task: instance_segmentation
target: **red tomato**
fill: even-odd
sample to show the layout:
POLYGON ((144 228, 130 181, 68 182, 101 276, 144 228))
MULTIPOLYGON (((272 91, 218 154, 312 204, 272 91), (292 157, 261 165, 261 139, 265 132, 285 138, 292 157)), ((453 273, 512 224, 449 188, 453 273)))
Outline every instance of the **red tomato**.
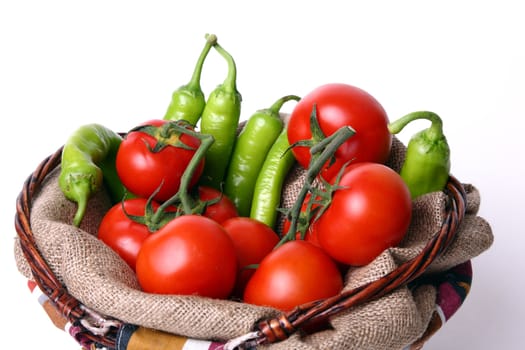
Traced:
MULTIPOLYGON (((179 146, 168 145, 157 152, 152 151, 158 141, 155 137, 141 131, 130 131, 122 141, 116 156, 116 166, 117 172, 124 186, 132 193, 140 197, 149 198, 160 186, 160 190, 153 198, 158 201, 164 201, 172 197, 179 189, 181 177, 200 144, 199 140, 192 136, 185 134, 169 139, 171 143, 180 142, 193 149, 186 149, 179 146)), ((190 182, 190 187, 194 185, 202 173, 204 162, 203 160, 197 168, 190 182)), ((147 125, 160 126, 169 122, 164 120, 153 120, 143 124, 147 125)))
MULTIPOLYGON (((117 203, 106 213, 102 219, 98 229, 98 238, 111 248, 134 270, 138 253, 143 242, 151 233, 146 225, 137 222, 129 218, 128 215, 140 216, 144 216, 147 200, 142 198, 127 199, 122 203, 117 203)), ((159 207, 158 203, 152 201, 152 206, 155 211, 159 207)))
POLYGON ((203 201, 208 201, 216 199, 220 197, 220 199, 215 203, 207 206, 203 214, 205 216, 210 218, 219 223, 221 223, 228 219, 238 216, 237 208, 234 204, 226 195, 215 189, 210 187, 204 186, 199 186, 198 189, 199 199, 203 201))
POLYGON ((347 187, 334 192, 331 204, 319 219, 316 226, 318 240, 324 250, 336 260, 346 264, 357 266, 368 264, 386 249, 397 245, 403 238, 410 224, 412 205, 410 193, 406 185, 398 173, 384 165, 376 163, 356 163, 346 168, 339 184, 347 187))
POLYGON ((231 239, 222 226, 211 219, 200 215, 182 215, 172 220, 144 241, 137 258, 136 267, 136 272, 139 283, 145 292, 161 294, 171 294, 194 295, 223 299, 229 296, 234 286, 238 267, 235 247, 231 239))
POLYGON ((235 289, 234 295, 241 298, 246 284, 255 271, 253 268, 246 268, 247 266, 260 263, 264 257, 272 251, 279 241, 279 238, 276 232, 264 223, 248 217, 234 217, 223 222, 222 225, 226 230, 232 239, 236 248, 237 256, 239 264, 239 272, 235 289))
POLYGON ((334 261, 320 248, 302 240, 292 240, 275 249, 263 259, 256 271, 247 284, 244 295, 244 301, 251 304, 274 307, 283 311, 288 311, 301 304, 337 295, 342 290, 343 284, 342 277, 334 261))
MULTIPOLYGON (((335 163, 321 172, 322 176, 328 180, 335 176, 344 164, 351 160, 355 162, 374 162, 385 163, 390 152, 392 137, 388 129, 388 118, 386 112, 377 100, 367 92, 351 85, 333 83, 320 86, 302 98, 296 105, 290 116, 288 127, 288 139, 291 145, 300 140, 307 140, 311 138, 310 119, 314 105, 316 106, 318 122, 325 137, 331 135, 343 126, 350 126, 357 132, 335 151, 335 163)), ((298 162, 306 169, 309 165, 311 156, 308 147, 302 146, 296 146, 291 149, 298 162)))

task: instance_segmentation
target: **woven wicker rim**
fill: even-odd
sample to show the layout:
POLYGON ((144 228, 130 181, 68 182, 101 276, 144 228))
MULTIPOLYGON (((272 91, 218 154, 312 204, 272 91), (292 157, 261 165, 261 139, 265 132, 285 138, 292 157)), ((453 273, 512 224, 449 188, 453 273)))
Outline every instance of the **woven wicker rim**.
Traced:
MULTIPOLYGON (((302 305, 273 319, 263 320, 254 325, 254 331, 249 341, 253 344, 271 343, 284 340, 303 325, 309 322, 324 319, 355 306, 380 297, 414 280, 426 271, 428 267, 450 244, 454 239, 457 229, 465 214, 466 206, 466 193, 462 184, 454 177, 450 175, 445 192, 448 197, 445 218, 440 229, 417 256, 401 265, 393 271, 379 279, 329 298, 302 305)), ((103 333, 95 332, 82 321, 88 318, 93 320, 93 311, 88 310, 79 300, 69 294, 65 286, 61 284, 47 263, 36 245, 30 223, 32 201, 46 177, 52 170, 59 166, 63 147, 44 159, 24 183, 16 202, 15 228, 19 237, 23 254, 30 267, 34 280, 60 313, 72 323, 81 326, 83 337, 94 344, 98 344, 111 348, 115 348, 115 336, 122 323, 117 320, 109 330, 103 333)), ((241 339, 247 335, 240 335, 241 339)), ((104 319, 101 314, 99 319, 104 319)))

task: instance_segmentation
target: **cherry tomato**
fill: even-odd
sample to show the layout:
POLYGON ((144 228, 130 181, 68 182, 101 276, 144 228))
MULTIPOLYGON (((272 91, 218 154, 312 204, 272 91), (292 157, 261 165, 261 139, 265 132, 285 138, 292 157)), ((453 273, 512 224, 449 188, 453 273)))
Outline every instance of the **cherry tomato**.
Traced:
POLYGON ((143 290, 150 293, 167 294, 195 295, 213 298, 223 299, 229 296, 234 286, 238 267, 235 247, 230 237, 221 225, 209 218, 198 215, 182 215, 172 220, 144 241, 137 258, 136 267, 137 278, 143 290))
POLYGON ((317 222, 316 227, 318 241, 323 249, 336 260, 346 264, 357 266, 368 264, 386 249, 396 245, 401 241, 409 227, 411 216, 412 204, 409 190, 399 174, 387 166, 376 163, 356 163, 347 168, 341 178, 339 185, 347 188, 336 189, 329 206, 317 222))
MULTIPOLYGON (((98 229, 98 238, 111 248, 134 270, 138 253, 143 242, 151 233, 146 225, 137 222, 129 218, 128 215, 140 216, 144 216, 147 200, 142 198, 126 199, 123 203, 117 203, 106 213, 102 219, 98 229)), ((152 206, 155 211, 159 207, 158 203, 152 201, 152 206)))
MULTIPOLYGON (((298 141, 311 139, 310 117, 315 104, 319 125, 325 137, 331 135, 343 126, 350 126, 357 132, 335 151, 335 162, 321 172, 322 176, 328 180, 335 176, 344 164, 351 160, 355 162, 373 162, 384 163, 387 159, 391 147, 392 137, 388 129, 388 118, 386 112, 377 100, 367 92, 357 87, 345 84, 332 83, 318 87, 305 96, 297 103, 290 116, 288 127, 288 143, 293 144, 298 141)), ((308 168, 311 156, 308 147, 302 146, 297 146, 292 148, 293 153, 297 160, 303 167, 308 168)))
POLYGON ((234 217, 223 222, 222 225, 228 233, 232 239, 236 248, 236 251, 239 264, 239 272, 235 289, 234 295, 241 298, 243 293, 246 283, 256 270, 248 265, 259 264, 265 256, 272 251, 279 241, 279 238, 276 232, 264 223, 248 217, 234 217))
POLYGON ((294 240, 285 243, 274 250, 264 258, 248 283, 244 295, 244 301, 251 304, 274 307, 283 311, 288 311, 301 304, 336 295, 342 290, 343 284, 342 277, 334 261, 320 248, 302 240, 294 240))
POLYGON ((224 194, 217 190, 211 187, 205 186, 199 186, 198 191, 199 199, 203 201, 208 201, 213 200, 219 198, 217 202, 207 206, 203 214, 205 216, 210 218, 219 223, 221 223, 228 219, 239 216, 236 207, 232 201, 224 194))
MULTIPOLYGON (((181 177, 200 144, 199 139, 187 134, 182 134, 170 139, 171 144, 179 141, 192 149, 184 148, 180 146, 169 145, 156 152, 152 151, 159 139, 141 131, 130 131, 123 140, 116 155, 116 167, 118 175, 125 187, 134 194, 140 197, 149 198, 156 190, 160 188, 154 199, 162 202, 172 197, 179 189, 181 177)), ((190 181, 190 187, 194 185, 202 173, 204 161, 200 162, 190 181)), ((169 122, 165 120, 153 120, 143 124, 146 125, 161 126, 169 122)))

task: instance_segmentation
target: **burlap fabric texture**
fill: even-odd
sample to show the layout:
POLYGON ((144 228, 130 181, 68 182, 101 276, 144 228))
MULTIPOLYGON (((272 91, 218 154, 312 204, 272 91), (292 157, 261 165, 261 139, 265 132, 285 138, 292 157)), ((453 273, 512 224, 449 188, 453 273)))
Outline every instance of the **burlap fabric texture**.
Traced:
MULTIPOLYGON (((132 271, 113 251, 96 238, 98 224, 111 203, 103 191, 90 200, 86 216, 80 228, 69 225, 76 210, 75 204, 65 199, 58 186, 59 167, 50 173, 32 205, 31 226, 38 247, 55 274, 71 294, 85 305, 107 316, 124 322, 194 338, 214 340, 228 340, 249 332, 258 320, 279 315, 280 311, 233 301, 217 300, 191 296, 155 295, 142 292, 132 271)), ((271 349, 360 349, 401 349, 417 340, 427 328, 436 304, 436 289, 429 284, 413 289, 401 287, 386 296, 342 312, 330 320, 333 329, 319 332, 305 337, 295 334, 286 340, 261 347, 271 349)), ((423 196, 414 201, 413 219, 406 237, 400 246, 386 251, 367 266, 350 269, 345 277, 345 288, 352 288, 385 275, 404 262, 416 256, 430 238, 441 226, 445 211, 446 195, 440 192, 423 196)), ((491 246, 493 238, 490 226, 478 213, 480 198, 478 190, 470 184, 464 184, 467 191, 467 213, 451 246, 428 268, 428 273, 440 272, 476 257, 491 246)), ((288 177, 283 198, 284 205, 289 205, 302 184, 302 169, 297 165, 288 177)), ((405 155, 405 146, 394 137, 392 153, 388 165, 398 171, 405 155)), ((31 271, 16 242, 15 255, 18 268, 23 275, 31 279, 31 271)))

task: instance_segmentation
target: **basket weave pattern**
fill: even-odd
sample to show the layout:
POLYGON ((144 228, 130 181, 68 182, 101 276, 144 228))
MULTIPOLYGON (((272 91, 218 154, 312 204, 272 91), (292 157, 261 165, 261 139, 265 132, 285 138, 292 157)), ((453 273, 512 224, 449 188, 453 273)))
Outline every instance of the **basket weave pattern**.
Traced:
MULTIPOLYGON (((467 209, 467 196, 464 185, 451 175, 445 193, 447 197, 446 214, 439 231, 435 233, 418 255, 401 264, 394 270, 379 278, 353 288, 347 288, 339 295, 326 299, 302 305, 290 312, 265 319, 255 324, 249 340, 249 345, 268 344, 285 340, 303 326, 311 322, 322 321, 349 309, 384 296, 390 293, 400 286, 404 286, 424 274, 432 263, 443 254, 453 241, 467 209)), ((115 337, 122 323, 118 320, 109 320, 93 311, 72 295, 55 274, 40 251, 34 238, 31 223, 32 200, 41 188, 46 176, 60 165, 62 147, 53 154, 43 160, 25 182, 16 203, 15 227, 17 232, 22 253, 30 268, 32 277, 61 314, 65 316, 70 322, 82 328, 82 336, 89 342, 110 348, 115 348, 115 337), (97 327, 109 321, 112 326, 97 333, 97 327)))

